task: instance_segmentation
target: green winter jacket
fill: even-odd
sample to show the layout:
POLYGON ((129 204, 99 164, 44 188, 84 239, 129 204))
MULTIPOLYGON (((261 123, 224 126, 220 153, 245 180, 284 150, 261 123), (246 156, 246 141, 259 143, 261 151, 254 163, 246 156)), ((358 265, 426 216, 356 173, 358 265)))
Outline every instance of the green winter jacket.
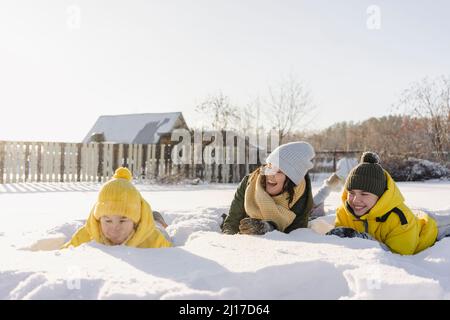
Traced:
MULTIPOLYGON (((248 182, 249 175, 246 175, 239 185, 231 204, 228 216, 225 219, 222 228, 223 233, 230 234, 234 234, 239 233, 239 226, 241 220, 249 216, 246 214, 244 204, 245 194, 248 182)), ((305 178, 306 184, 306 188, 304 193, 291 209, 296 215, 296 217, 292 223, 292 224, 287 227, 284 232, 287 233, 299 228, 307 228, 309 216, 313 206, 313 201, 311 183, 309 174, 306 174, 305 178)))

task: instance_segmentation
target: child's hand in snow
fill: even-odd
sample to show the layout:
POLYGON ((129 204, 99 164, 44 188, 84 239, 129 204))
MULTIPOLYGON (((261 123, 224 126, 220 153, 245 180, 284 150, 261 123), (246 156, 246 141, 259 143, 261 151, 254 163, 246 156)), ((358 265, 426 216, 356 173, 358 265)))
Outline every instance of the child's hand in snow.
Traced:
POLYGON ((262 235, 266 233, 274 230, 274 228, 272 224, 266 221, 261 220, 252 218, 245 218, 240 221, 239 229, 241 234, 254 235, 262 235))
POLYGON ((354 237, 371 240, 376 241, 382 249, 386 251, 390 251, 389 247, 383 243, 378 241, 369 234, 364 232, 364 233, 357 232, 357 231, 351 228, 343 227, 337 227, 326 233, 326 235, 334 235, 338 236, 342 238, 354 238, 354 237))
POLYGON ((338 236, 342 238, 352 238, 356 237, 366 239, 373 240, 373 237, 367 233, 361 233, 351 228, 343 227, 338 227, 333 229, 326 233, 326 235, 334 235, 338 236))

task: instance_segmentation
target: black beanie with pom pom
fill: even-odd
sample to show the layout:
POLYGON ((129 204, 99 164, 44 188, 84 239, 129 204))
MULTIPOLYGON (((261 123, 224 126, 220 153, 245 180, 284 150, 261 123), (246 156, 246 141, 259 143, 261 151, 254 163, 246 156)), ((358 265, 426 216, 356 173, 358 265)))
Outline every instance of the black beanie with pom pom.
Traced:
POLYGON ((361 190, 372 193, 380 197, 385 191, 387 186, 387 182, 385 174, 383 169, 380 164, 379 156, 375 153, 371 152, 365 152, 361 157, 360 163, 350 172, 345 185, 346 190, 361 190))

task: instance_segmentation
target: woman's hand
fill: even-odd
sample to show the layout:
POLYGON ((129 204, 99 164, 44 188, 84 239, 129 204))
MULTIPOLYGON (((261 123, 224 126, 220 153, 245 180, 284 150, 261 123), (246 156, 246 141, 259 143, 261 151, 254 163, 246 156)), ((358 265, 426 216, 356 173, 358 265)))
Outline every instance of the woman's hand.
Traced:
POLYGON ((274 226, 270 223, 266 221, 261 220, 252 218, 245 218, 240 221, 239 230, 241 231, 238 233, 242 234, 253 235, 262 235, 266 233, 274 230, 274 226))

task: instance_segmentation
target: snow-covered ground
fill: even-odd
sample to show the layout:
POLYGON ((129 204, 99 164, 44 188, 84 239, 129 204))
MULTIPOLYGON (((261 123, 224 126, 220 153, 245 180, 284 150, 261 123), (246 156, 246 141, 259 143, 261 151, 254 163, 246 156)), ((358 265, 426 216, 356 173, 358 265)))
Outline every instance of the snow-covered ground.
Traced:
MULTIPOLYGON (((223 299, 450 299, 450 238, 445 239, 416 256, 401 256, 384 251, 376 242, 360 239, 345 239, 319 234, 330 228, 334 220, 334 210, 339 203, 339 193, 333 193, 326 201, 327 216, 314 222, 311 229, 297 230, 287 235, 277 231, 264 236, 224 235, 218 231, 222 213, 226 213, 237 185, 162 186, 142 185, 137 186, 154 209, 160 211, 169 223, 168 231, 177 247, 168 249, 137 249, 126 247, 108 247, 92 243, 70 250, 54 250, 71 236, 87 216, 99 190, 99 184, 33 184, 0 185, 0 299, 223 299)), ((450 182, 398 183, 411 208, 423 208, 442 214, 450 214, 450 182)), ((313 186, 317 190, 321 181, 315 181, 313 186)))

